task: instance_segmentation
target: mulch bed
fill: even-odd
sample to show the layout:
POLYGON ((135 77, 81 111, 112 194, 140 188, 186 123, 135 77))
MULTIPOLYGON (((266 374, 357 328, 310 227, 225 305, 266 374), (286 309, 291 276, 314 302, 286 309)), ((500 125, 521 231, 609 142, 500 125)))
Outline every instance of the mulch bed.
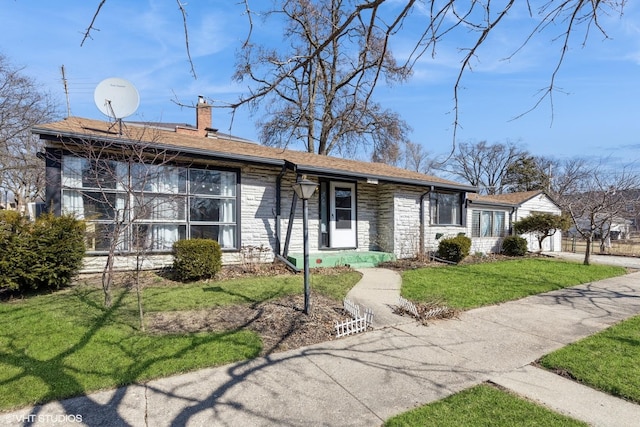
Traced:
POLYGON ((242 329, 252 330, 261 336, 263 343, 262 355, 288 350, 335 339, 335 323, 344 321, 348 316, 344 311, 341 303, 316 293, 312 292, 310 298, 310 315, 303 314, 304 299, 302 295, 289 296, 253 305, 240 305, 218 308, 173 312, 152 313, 147 316, 147 331, 151 333, 168 333, 219 332, 242 329))

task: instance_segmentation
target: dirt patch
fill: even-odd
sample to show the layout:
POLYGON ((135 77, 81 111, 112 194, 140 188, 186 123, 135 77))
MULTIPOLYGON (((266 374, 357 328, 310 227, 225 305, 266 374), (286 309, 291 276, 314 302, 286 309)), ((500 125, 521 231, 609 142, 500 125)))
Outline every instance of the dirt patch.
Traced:
POLYGON ((343 309, 341 303, 319 294, 312 292, 310 300, 311 309, 309 315, 303 314, 304 299, 302 295, 289 296, 253 305, 238 305, 219 308, 175 312, 151 313, 147 314, 147 330, 151 333, 165 334, 169 333, 218 332, 242 329, 252 330, 261 336, 263 343, 262 355, 293 349, 335 339, 335 323, 344 321, 348 316, 343 309))

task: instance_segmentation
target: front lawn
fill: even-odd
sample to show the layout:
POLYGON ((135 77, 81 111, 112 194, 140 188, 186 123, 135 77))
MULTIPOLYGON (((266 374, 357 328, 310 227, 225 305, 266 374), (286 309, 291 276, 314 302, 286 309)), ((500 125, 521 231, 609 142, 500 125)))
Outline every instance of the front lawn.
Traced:
POLYGON ((416 302, 431 302, 436 301, 452 308, 467 309, 519 299, 528 296, 625 274, 625 268, 600 265, 586 266, 582 264, 537 258, 526 258, 515 260, 464 265, 429 267, 406 271, 403 273, 402 296, 416 302))
MULTIPOLYGON (((256 333, 243 329, 216 333, 206 332, 175 334, 153 334, 141 332, 138 328, 137 312, 134 293, 122 289, 114 290, 114 304, 109 310, 103 307, 101 290, 88 286, 79 286, 52 294, 0 303, 0 410, 53 400, 211 366, 215 366, 255 357, 260 353, 262 346, 260 338, 256 333)), ((255 303, 283 296, 302 293, 302 276, 261 277, 189 284, 174 284, 150 287, 144 290, 144 305, 147 313, 192 309, 227 305, 255 303)), ((313 290, 341 300, 361 276, 356 271, 333 275, 311 275, 311 286, 313 290)))
POLYGON ((413 427, 436 426, 440 427, 481 426, 586 426, 586 424, 568 417, 558 414, 543 407, 492 386, 483 384, 460 392, 446 398, 401 414, 390 419, 383 425, 387 427, 413 427))
POLYGON ((640 315, 619 323, 601 332, 576 342, 543 357, 539 362, 546 368, 562 372, 585 384, 610 394, 640 403, 640 370, 638 366, 640 359, 640 315))

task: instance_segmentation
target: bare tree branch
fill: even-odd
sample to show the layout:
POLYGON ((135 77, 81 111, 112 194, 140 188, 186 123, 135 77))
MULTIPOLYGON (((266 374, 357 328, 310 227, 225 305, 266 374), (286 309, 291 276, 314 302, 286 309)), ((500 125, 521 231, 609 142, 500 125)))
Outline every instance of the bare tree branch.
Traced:
MULTIPOLYGON (((385 59, 390 52, 389 41, 408 26, 408 17, 425 12, 424 32, 408 35, 413 38, 413 46, 404 64, 399 67, 409 74, 423 55, 428 52, 435 57, 440 42, 458 32, 473 35, 468 46, 458 46, 462 56, 453 87, 452 156, 456 149, 456 137, 461 126, 459 104, 464 75, 469 72, 482 47, 486 45, 489 35, 504 22, 516 1, 510 0, 498 4, 489 0, 475 0, 463 2, 459 0, 425 1, 408 0, 400 5, 388 0, 334 0, 344 13, 342 19, 329 21, 322 38, 310 38, 308 33, 299 33, 300 39, 308 41, 308 48, 303 54, 282 58, 273 53, 262 52, 265 58, 271 55, 272 64, 279 67, 279 72, 259 77, 250 69, 240 70, 235 77, 240 82, 244 76, 251 78, 254 85, 248 89, 248 93, 228 105, 233 111, 242 106, 251 106, 272 93, 282 96, 291 88, 290 81, 297 73, 309 80, 317 78, 316 72, 327 71, 311 65, 357 31, 365 41, 358 51, 349 52, 362 63, 371 63, 370 75, 349 81, 357 88, 369 83, 371 88, 362 100, 366 106, 387 65, 385 59), (375 60, 371 60, 371 52, 376 52, 375 60)), ((623 12, 626 0, 546 0, 539 7, 526 0, 527 12, 538 21, 518 48, 505 59, 512 59, 537 35, 560 28, 560 34, 554 41, 559 41, 561 46, 557 61, 551 70, 549 85, 541 90, 534 105, 512 119, 526 115, 548 99, 551 106, 551 123, 553 123, 554 97, 558 77, 574 36, 583 28, 582 46, 586 43, 593 27, 607 38, 606 32, 600 21, 600 16, 623 12)), ((242 50, 253 50, 255 11, 250 8, 248 0, 239 0, 248 19, 248 33, 242 44, 242 50)), ((279 16, 292 5, 292 0, 282 0, 260 14, 264 17, 279 16)), ((192 74, 195 79, 195 69, 189 49, 185 4, 177 0, 183 18, 185 41, 192 74)), ((89 37, 99 13, 106 0, 101 0, 83 39, 83 43, 89 37)), ((305 16, 288 17, 303 22, 305 16)), ((306 6, 316 2, 305 1, 306 6)))
POLYGON ((84 35, 80 44, 81 48, 83 46, 85 41, 89 38, 91 38, 91 31, 99 31, 99 29, 95 28, 94 25, 97 18, 102 8, 106 1, 107 0, 101 0, 95 12, 89 25, 86 30, 85 29, 84 35))
POLYGON ((197 79, 197 77, 194 65, 191 54, 189 43, 188 29, 187 20, 187 13, 180 0, 175 0, 181 13, 183 22, 185 43, 185 47, 188 59, 190 65, 191 73, 194 79, 197 79))

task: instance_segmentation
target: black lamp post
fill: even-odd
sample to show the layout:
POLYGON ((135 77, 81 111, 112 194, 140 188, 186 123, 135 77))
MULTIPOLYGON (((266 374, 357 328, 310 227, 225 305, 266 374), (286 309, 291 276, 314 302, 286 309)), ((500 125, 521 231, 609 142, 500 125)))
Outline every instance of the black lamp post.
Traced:
POLYGON ((293 186, 293 188, 298 198, 302 199, 303 205, 303 241, 304 273, 304 313, 308 315, 310 310, 309 309, 310 290, 309 285, 309 247, 308 224, 308 199, 311 198, 317 187, 316 183, 303 178, 303 179, 296 182, 293 186))

